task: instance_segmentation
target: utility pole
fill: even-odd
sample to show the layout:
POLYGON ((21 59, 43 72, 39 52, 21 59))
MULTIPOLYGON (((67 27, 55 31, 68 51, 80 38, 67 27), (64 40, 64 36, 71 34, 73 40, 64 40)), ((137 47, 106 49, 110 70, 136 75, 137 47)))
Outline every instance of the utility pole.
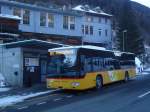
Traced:
POLYGON ((123 53, 125 50, 125 33, 127 33, 127 30, 123 30, 123 53))

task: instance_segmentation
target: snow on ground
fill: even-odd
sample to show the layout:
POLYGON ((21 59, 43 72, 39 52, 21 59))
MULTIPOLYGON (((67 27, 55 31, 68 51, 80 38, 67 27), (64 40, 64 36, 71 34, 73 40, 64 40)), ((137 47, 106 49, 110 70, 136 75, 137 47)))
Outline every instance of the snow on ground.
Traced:
POLYGON ((143 75, 149 75, 150 73, 143 71, 145 72, 140 73, 143 75))
POLYGON ((148 68, 143 71, 150 72, 150 68, 148 68))
POLYGON ((149 75, 150 73, 150 68, 145 68, 147 69, 142 69, 144 70, 140 73, 137 74, 145 75, 149 75))
POLYGON ((0 92, 5 92, 10 90, 11 89, 6 87, 6 82, 4 77, 0 72, 0 92))
POLYGON ((91 7, 87 8, 85 7, 87 6, 79 5, 73 8, 72 9, 76 11, 86 12, 96 14, 102 15, 109 16, 111 17, 112 15, 105 13, 101 10, 99 11, 101 12, 96 11, 92 9, 89 8, 91 7))
POLYGON ((27 94, 25 95, 26 94, 22 95, 16 95, 4 97, 0 98, 0 107, 6 107, 17 103, 22 102, 27 99, 41 95, 48 94, 46 93, 51 93, 57 90, 49 90, 49 91, 34 93, 27 94))
POLYGON ((0 87, 5 87, 6 86, 6 82, 4 77, 0 72, 0 87))
POLYGON ((10 88, 0 88, 0 92, 5 92, 10 90, 10 88))

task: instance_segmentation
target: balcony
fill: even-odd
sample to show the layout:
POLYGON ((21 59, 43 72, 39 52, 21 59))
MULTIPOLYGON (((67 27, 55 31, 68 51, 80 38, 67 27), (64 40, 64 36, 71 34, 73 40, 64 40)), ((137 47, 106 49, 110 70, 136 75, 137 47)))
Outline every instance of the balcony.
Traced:
POLYGON ((4 24, 0 24, 0 33, 9 33, 16 34, 20 34, 21 32, 18 28, 18 27, 4 24))

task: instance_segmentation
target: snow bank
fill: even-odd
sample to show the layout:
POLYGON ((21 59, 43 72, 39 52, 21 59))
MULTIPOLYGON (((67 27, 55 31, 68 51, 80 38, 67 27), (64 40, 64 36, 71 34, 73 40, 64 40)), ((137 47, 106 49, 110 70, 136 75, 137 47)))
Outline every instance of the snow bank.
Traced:
POLYGON ((0 92, 5 92, 10 90, 10 88, 0 88, 0 92))
POLYGON ((0 107, 4 107, 12 105, 17 103, 22 102, 26 99, 34 97, 41 95, 48 94, 46 93, 51 93, 55 91, 58 91, 56 90, 49 90, 49 91, 34 93, 33 93, 26 95, 16 95, 4 97, 3 96, 0 100, 0 107))
POLYGON ((135 57, 135 63, 137 67, 140 67, 141 66, 141 62, 139 58, 135 57))
POLYGON ((16 20, 20 20, 22 19, 18 16, 11 15, 5 14, 0 14, 0 17, 3 18, 7 18, 16 20))
POLYGON ((136 70, 136 72, 137 74, 143 71, 143 67, 142 63, 139 58, 135 57, 136 70))
POLYGON ((143 71, 150 72, 150 68, 148 68, 143 71))
POLYGON ((3 87, 7 86, 6 85, 6 82, 4 77, 0 72, 0 88, 3 87))

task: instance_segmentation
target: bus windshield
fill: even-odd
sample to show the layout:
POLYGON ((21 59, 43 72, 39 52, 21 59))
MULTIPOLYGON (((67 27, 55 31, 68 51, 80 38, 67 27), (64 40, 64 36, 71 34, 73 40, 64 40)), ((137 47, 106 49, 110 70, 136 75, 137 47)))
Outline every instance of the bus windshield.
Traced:
POLYGON ((50 51, 49 55, 50 53, 50 55, 48 63, 48 77, 54 77, 52 78, 59 77, 75 77, 77 74, 75 65, 76 63, 76 56, 77 58, 76 51, 78 50, 74 49, 67 49, 63 50, 60 50, 50 51))

